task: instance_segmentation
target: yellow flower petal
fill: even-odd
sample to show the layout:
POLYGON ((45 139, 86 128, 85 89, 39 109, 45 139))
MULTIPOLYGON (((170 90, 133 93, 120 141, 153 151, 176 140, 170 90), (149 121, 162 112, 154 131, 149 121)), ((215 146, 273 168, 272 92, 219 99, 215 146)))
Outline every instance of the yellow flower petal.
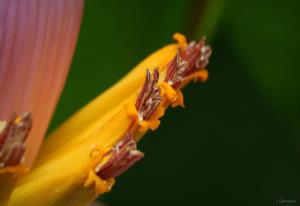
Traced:
POLYGON ((144 155, 136 149, 136 143, 146 131, 157 129, 160 123, 160 119, 164 114, 169 105, 183 105, 183 96, 180 90, 189 81, 204 74, 192 76, 200 71, 198 66, 206 65, 209 56, 207 52, 208 47, 202 41, 184 48, 182 46, 183 38, 177 35, 181 52, 176 51, 178 47, 173 45, 156 52, 131 72, 122 80, 76 114, 55 132, 51 135, 42 148, 42 152, 37 163, 31 172, 20 180, 9 204, 10 206, 35 205, 66 205, 70 206, 85 205, 92 201, 100 194, 110 191, 116 177, 128 168, 144 155), (200 48, 205 48, 204 54, 200 48))
POLYGON ((179 45, 180 46, 178 47, 183 49, 187 47, 187 43, 186 38, 183 34, 179 33, 176 33, 173 35, 173 39, 177 41, 179 45))
POLYGON ((115 181, 114 179, 110 179, 106 181, 105 180, 101 180, 95 173, 92 169, 89 173, 88 177, 84 184, 84 187, 88 187, 93 186, 95 187, 95 190, 97 194, 101 194, 105 192, 109 192, 111 189, 115 181))
POLYGON ((46 142, 46 149, 42 150, 40 156, 44 156, 44 153, 48 154, 55 150, 56 148, 65 143, 70 141, 69 137, 78 134, 83 130, 84 130, 95 122, 101 117, 105 116, 111 110, 117 107, 117 105, 125 99, 130 95, 137 91, 137 90, 143 83, 145 76, 145 72, 147 68, 153 69, 157 67, 164 70, 168 63, 174 56, 178 48, 177 44, 171 44, 155 52, 146 58, 140 63, 129 73, 123 78, 113 86, 99 96, 75 114, 64 123, 49 136, 49 141, 46 142))

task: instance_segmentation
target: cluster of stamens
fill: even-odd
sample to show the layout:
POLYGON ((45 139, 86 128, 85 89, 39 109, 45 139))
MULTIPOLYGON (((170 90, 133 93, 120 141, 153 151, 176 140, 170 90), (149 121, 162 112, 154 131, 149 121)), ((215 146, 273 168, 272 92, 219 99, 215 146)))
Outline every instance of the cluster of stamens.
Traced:
POLYGON ((13 115, 13 117, 7 122, 6 123, 1 133, 0 134, 0 168, 6 167, 9 166, 15 166, 21 163, 22 163, 24 154, 25 152, 25 143, 24 143, 27 137, 32 125, 32 119, 30 113, 25 113, 20 116, 13 115))
MULTIPOLYGON (((156 128, 157 124, 151 127, 149 126, 151 121, 159 124, 159 121, 154 118, 160 118, 159 114, 153 117, 154 113, 158 108, 162 101, 162 97, 167 92, 164 90, 168 90, 167 97, 172 103, 170 104, 177 104, 182 105, 180 97, 180 91, 177 91, 179 87, 186 77, 204 68, 208 64, 208 60, 211 54, 211 50, 209 46, 205 44, 205 38, 203 38, 198 42, 192 42, 188 45, 184 42, 184 46, 179 48, 175 57, 171 60, 167 66, 166 76, 162 85, 158 86, 159 74, 158 68, 154 69, 152 74, 148 68, 146 71, 146 77, 143 85, 139 93, 135 104, 135 108, 133 114, 138 116, 138 121, 142 128, 147 123, 150 129, 156 128)), ((105 180, 119 176, 123 172, 144 156, 144 154, 136 149, 136 143, 131 132, 127 132, 115 146, 104 155, 104 157, 108 157, 107 161, 96 167, 95 172, 101 179, 105 180)))
POLYGON ((139 93, 135 106, 138 112, 138 115, 139 121, 148 120, 150 117, 154 112, 159 105, 162 99, 161 98, 160 93, 160 89, 157 85, 157 84, 159 77, 159 73, 158 68, 154 70, 152 76, 149 70, 147 68, 146 74, 146 78, 143 86, 140 92, 139 93))
POLYGON ((124 135, 124 137, 105 155, 109 155, 110 157, 103 165, 99 165, 96 169, 96 173, 101 179, 106 180, 110 178, 113 178, 118 176, 125 171, 144 156, 144 154, 138 150, 137 151, 135 139, 134 141, 133 136, 133 135, 130 131, 124 135))
POLYGON ((198 70, 203 68, 208 64, 210 55, 211 55, 211 50, 210 46, 206 45, 205 42, 205 37, 204 37, 198 42, 192 41, 186 48, 182 48, 178 49, 178 51, 176 55, 168 65, 167 68, 167 72, 166 76, 165 81, 175 89, 181 84, 185 77, 197 71, 198 70))

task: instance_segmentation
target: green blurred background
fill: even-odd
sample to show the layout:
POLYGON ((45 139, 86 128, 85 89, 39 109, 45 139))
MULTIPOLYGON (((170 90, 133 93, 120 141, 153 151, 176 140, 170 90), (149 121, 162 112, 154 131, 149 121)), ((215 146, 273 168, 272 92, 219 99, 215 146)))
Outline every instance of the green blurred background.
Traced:
POLYGON ((184 90, 186 105, 185 109, 178 108, 169 110, 163 119, 159 130, 148 133, 138 146, 146 153, 146 157, 129 171, 118 178, 112 192, 101 197, 100 201, 110 206, 133 205, 258 205, 277 205, 279 200, 295 200, 300 206, 300 169, 299 165, 300 155, 299 139, 300 135, 300 101, 299 64, 300 10, 298 1, 287 0, 283 1, 265 0, 261 1, 245 0, 207 0, 203 1, 187 0, 157 0, 137 1, 87 0, 83 22, 78 44, 71 71, 51 126, 51 130, 78 109, 114 83, 124 75, 135 65, 150 53, 170 42, 172 34, 177 31, 185 33, 189 39, 198 38, 205 34, 213 48, 213 54, 209 65, 210 77, 206 84, 191 84, 184 90))

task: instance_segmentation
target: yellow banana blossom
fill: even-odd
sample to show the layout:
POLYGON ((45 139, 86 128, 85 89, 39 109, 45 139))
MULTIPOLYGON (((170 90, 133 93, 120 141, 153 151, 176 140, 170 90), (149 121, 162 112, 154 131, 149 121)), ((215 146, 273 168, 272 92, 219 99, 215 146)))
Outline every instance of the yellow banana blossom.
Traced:
POLYGON ((34 0, 0 0, 0 92, 1 96, 0 101, 0 142, 0 206, 6 206, 17 179, 33 165, 38 154, 53 113, 64 85, 75 49, 83 12, 84 0, 44 0, 40 1, 34 0))
POLYGON ((197 42, 187 43, 183 35, 176 33, 174 37, 178 43, 164 47, 151 55, 142 62, 120 81, 78 112, 52 134, 43 145, 36 164, 30 173, 25 175, 19 182, 11 197, 9 206, 35 205, 52 206, 72 206, 87 205, 100 195, 111 190, 115 182, 115 178, 143 157, 143 153, 137 150, 136 143, 146 131, 158 129, 160 122, 160 118, 165 112, 169 105, 174 106, 183 105, 183 96, 181 92, 182 87, 192 80, 206 81, 208 74, 204 68, 207 64, 211 51, 210 47, 205 44, 205 37, 197 42))

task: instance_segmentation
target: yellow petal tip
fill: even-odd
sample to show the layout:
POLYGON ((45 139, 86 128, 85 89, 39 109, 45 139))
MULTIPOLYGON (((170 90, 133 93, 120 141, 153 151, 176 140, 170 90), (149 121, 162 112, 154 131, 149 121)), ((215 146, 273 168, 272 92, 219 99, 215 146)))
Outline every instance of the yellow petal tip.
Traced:
POLYGON ((179 48, 182 48, 183 49, 187 47, 187 42, 186 37, 182 34, 177 32, 177 34, 176 32, 173 36, 173 39, 177 41, 178 43, 179 48))
POLYGON ((19 164, 21 165, 11 166, 5 167, 0 169, 0 174, 10 173, 13 174, 22 174, 20 175, 28 173, 30 170, 31 169, 27 166, 23 165, 19 164))
POLYGON ((156 130, 159 126, 160 124, 160 120, 156 119, 149 119, 151 120, 141 121, 139 124, 140 126, 139 130, 140 132, 144 132, 148 130, 149 129, 153 130, 152 131, 156 130))
POLYGON ((176 92, 171 85, 166 82, 162 82, 160 85, 161 92, 161 96, 165 96, 170 102, 172 102, 176 101, 177 97, 177 93, 176 92))
POLYGON ((206 69, 202 69, 194 73, 187 77, 187 80, 191 80, 204 82, 208 79, 209 75, 208 71, 206 69))
POLYGON ((103 193, 108 192, 110 191, 115 181, 114 179, 103 180, 98 177, 93 170, 90 170, 90 171, 86 180, 84 184, 84 187, 88 187, 93 186, 95 187, 95 190, 98 195, 103 193))
POLYGON ((136 108, 133 104, 128 104, 126 110, 127 108, 127 111, 128 117, 134 120, 137 120, 138 118, 138 112, 136 108))
POLYGON ((173 102, 171 102, 171 106, 174 107, 180 106, 184 108, 185 107, 184 104, 184 97, 182 92, 180 92, 182 91, 178 89, 176 92, 177 96, 176 100, 173 102))
POLYGON ((182 92, 181 93, 180 89, 175 90, 171 85, 166 82, 162 82, 160 86, 162 96, 165 96, 170 102, 172 107, 180 106, 184 107, 184 98, 182 92))

